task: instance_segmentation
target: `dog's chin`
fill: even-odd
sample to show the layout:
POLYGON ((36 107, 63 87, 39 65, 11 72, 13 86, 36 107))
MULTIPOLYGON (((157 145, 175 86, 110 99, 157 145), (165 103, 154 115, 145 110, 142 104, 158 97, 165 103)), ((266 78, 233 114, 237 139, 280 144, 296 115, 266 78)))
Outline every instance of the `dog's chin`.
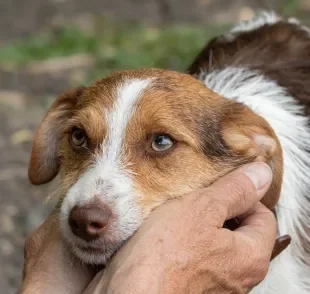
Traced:
POLYGON ((97 240, 88 242, 77 237, 71 233, 67 226, 63 226, 61 231, 62 231, 63 240, 67 244, 68 248, 74 256, 84 264, 95 265, 105 265, 116 251, 118 250, 125 240, 117 239, 113 239, 101 238, 97 240))
POLYGON ((82 263, 92 265, 105 265, 116 251, 117 251, 118 247, 119 246, 115 246, 113 250, 112 246, 107 251, 106 249, 101 247, 87 246, 85 247, 77 245, 72 245, 71 243, 71 248, 72 252, 82 263))

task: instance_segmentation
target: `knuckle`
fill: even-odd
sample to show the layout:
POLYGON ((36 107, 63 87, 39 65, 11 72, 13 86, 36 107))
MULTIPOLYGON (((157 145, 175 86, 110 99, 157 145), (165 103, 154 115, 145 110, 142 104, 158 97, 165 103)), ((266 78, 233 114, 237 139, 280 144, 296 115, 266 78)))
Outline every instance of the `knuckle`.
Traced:
POLYGON ((258 277, 264 279, 265 275, 266 276, 268 269, 269 262, 269 258, 267 258, 266 254, 260 254, 258 253, 255 259, 256 269, 258 277))
POLYGON ((239 265, 242 272, 243 282, 245 288, 251 289, 260 283, 264 280, 268 272, 269 268, 269 256, 267 250, 261 249, 259 245, 254 241, 248 240, 242 244, 242 250, 243 254, 241 256, 239 251, 240 260, 239 265))
POLYGON ((195 199, 192 201, 191 205, 191 209, 194 209, 195 211, 205 213, 205 211, 213 210, 217 210, 219 205, 219 200, 217 197, 217 192, 213 188, 209 188, 207 192, 201 191, 198 192, 195 199))
POLYGON ((197 225, 202 224, 204 228, 212 226, 212 224, 217 223, 217 218, 223 215, 222 208, 220 202, 221 201, 218 201, 212 197, 211 197, 206 201, 204 201, 200 199, 196 199, 189 207, 190 211, 188 214, 189 217, 191 217, 191 221, 195 221, 197 225), (208 226, 206 226, 206 223, 208 223, 208 226))
POLYGON ((247 185, 242 182, 239 181, 235 178, 233 178, 228 187, 230 194, 233 199, 241 202, 241 204, 245 204, 247 201, 246 195, 247 189, 247 185))
POLYGON ((252 248, 252 252, 251 257, 252 255, 252 260, 249 271, 253 273, 252 279, 254 284, 255 283, 257 284, 264 280, 267 274, 269 267, 269 255, 264 251, 268 251, 266 250, 260 250, 257 245, 253 245, 252 248))
POLYGON ((265 278, 268 272, 269 267, 267 262, 267 264, 263 261, 259 263, 256 263, 256 267, 252 269, 253 274, 252 281, 253 286, 254 286, 262 282, 265 278))
POLYGON ((257 265, 257 266, 250 269, 247 273, 247 277, 248 278, 244 279, 245 285, 246 283, 245 287, 249 289, 252 289, 259 284, 264 280, 268 272, 268 266, 257 265))
POLYGON ((235 177, 232 177, 231 182, 231 186, 230 188, 234 190, 232 191, 239 194, 243 194, 245 192, 247 184, 245 181, 241 181, 239 177, 233 176, 235 177))

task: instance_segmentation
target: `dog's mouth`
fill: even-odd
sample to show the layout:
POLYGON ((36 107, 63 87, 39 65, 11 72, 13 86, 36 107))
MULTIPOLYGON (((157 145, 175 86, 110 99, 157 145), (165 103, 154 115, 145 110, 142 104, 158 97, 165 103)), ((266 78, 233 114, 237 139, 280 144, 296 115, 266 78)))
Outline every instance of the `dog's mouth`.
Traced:
POLYGON ((83 262, 88 264, 99 265, 103 265, 107 263, 107 262, 112 256, 119 248, 122 244, 113 243, 109 243, 104 241, 100 242, 85 244, 80 244, 80 242, 72 242, 72 239, 69 243, 72 252, 83 262))
POLYGON ((76 246, 80 248, 79 249, 86 252, 90 252, 99 253, 101 254, 105 252, 105 249, 101 246, 95 246, 92 245, 88 246, 76 246))

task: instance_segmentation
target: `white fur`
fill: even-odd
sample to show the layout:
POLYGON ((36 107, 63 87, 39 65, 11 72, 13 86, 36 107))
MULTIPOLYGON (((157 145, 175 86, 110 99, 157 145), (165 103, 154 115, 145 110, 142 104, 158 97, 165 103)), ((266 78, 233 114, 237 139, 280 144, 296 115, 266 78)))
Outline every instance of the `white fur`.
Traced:
POLYGON ((103 116, 107 122, 108 130, 106 139, 102 144, 102 153, 97 155, 97 159, 92 166, 71 188, 64 199, 61 209, 61 227, 63 235, 72 247, 74 252, 85 262, 90 263, 105 263, 109 258, 129 236, 131 236, 141 223, 142 219, 138 204, 136 202, 136 197, 131 178, 131 173, 128 167, 122 161, 122 148, 127 125, 134 113, 136 103, 145 89, 150 84, 150 80, 128 80, 118 88, 115 94, 116 99, 112 110, 108 110, 103 116), (71 231, 68 224, 68 217, 73 206, 82 206, 92 201, 97 194, 104 204, 108 205, 116 216, 116 220, 110 223, 106 234, 103 241, 86 242, 76 237, 71 231), (98 254, 88 253, 80 248, 82 246, 86 247, 91 245, 103 247, 105 252, 98 254))
POLYGON ((241 22, 235 26, 229 31, 234 34, 235 34, 243 32, 251 31, 259 28, 265 25, 270 25, 275 23, 281 20, 281 19, 276 13, 272 12, 264 12, 257 14, 252 20, 246 20, 241 22))
POLYGON ((310 34, 310 30, 307 26, 303 26, 298 19, 292 17, 287 20, 289 23, 297 25, 300 29, 305 31, 309 34, 310 34))
POLYGON ((217 70, 207 73, 201 73, 199 78, 203 81, 205 85, 226 98, 235 100, 248 106, 255 112, 266 120, 274 130, 279 139, 283 149, 284 163, 284 177, 280 201, 276 209, 278 219, 280 235, 289 234, 292 238, 292 244, 272 262, 268 275, 264 282, 254 289, 252 293, 280 294, 297 294, 310 293, 310 266, 302 263, 298 257, 307 255, 299 240, 297 229, 308 245, 308 251, 310 247, 310 236, 303 230, 310 227, 310 191, 309 187, 310 157, 306 151, 310 146, 310 131, 307 117, 303 116, 303 108, 297 105, 294 99, 274 81, 268 79, 258 72, 244 68, 229 67, 222 70, 217 70))
POLYGON ((229 41, 230 41, 234 40, 237 35, 241 33, 252 31, 260 28, 266 25, 272 25, 277 23, 281 21, 285 21, 289 23, 297 25, 299 28, 309 33, 310 35, 310 29, 305 26, 300 25, 300 21, 295 18, 290 18, 286 19, 276 14, 275 12, 271 11, 264 11, 262 12, 257 14, 253 19, 242 21, 232 28, 229 33, 225 34, 225 38, 229 41))

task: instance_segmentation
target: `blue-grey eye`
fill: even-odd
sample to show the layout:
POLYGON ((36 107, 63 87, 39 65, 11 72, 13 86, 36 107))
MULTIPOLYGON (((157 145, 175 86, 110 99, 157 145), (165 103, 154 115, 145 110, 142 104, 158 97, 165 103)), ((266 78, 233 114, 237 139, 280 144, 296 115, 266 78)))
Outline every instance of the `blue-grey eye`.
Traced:
POLYGON ((166 135, 159 135, 155 137, 152 142, 152 149, 157 152, 161 152, 166 151, 173 147, 174 145, 174 141, 170 136, 166 135))

